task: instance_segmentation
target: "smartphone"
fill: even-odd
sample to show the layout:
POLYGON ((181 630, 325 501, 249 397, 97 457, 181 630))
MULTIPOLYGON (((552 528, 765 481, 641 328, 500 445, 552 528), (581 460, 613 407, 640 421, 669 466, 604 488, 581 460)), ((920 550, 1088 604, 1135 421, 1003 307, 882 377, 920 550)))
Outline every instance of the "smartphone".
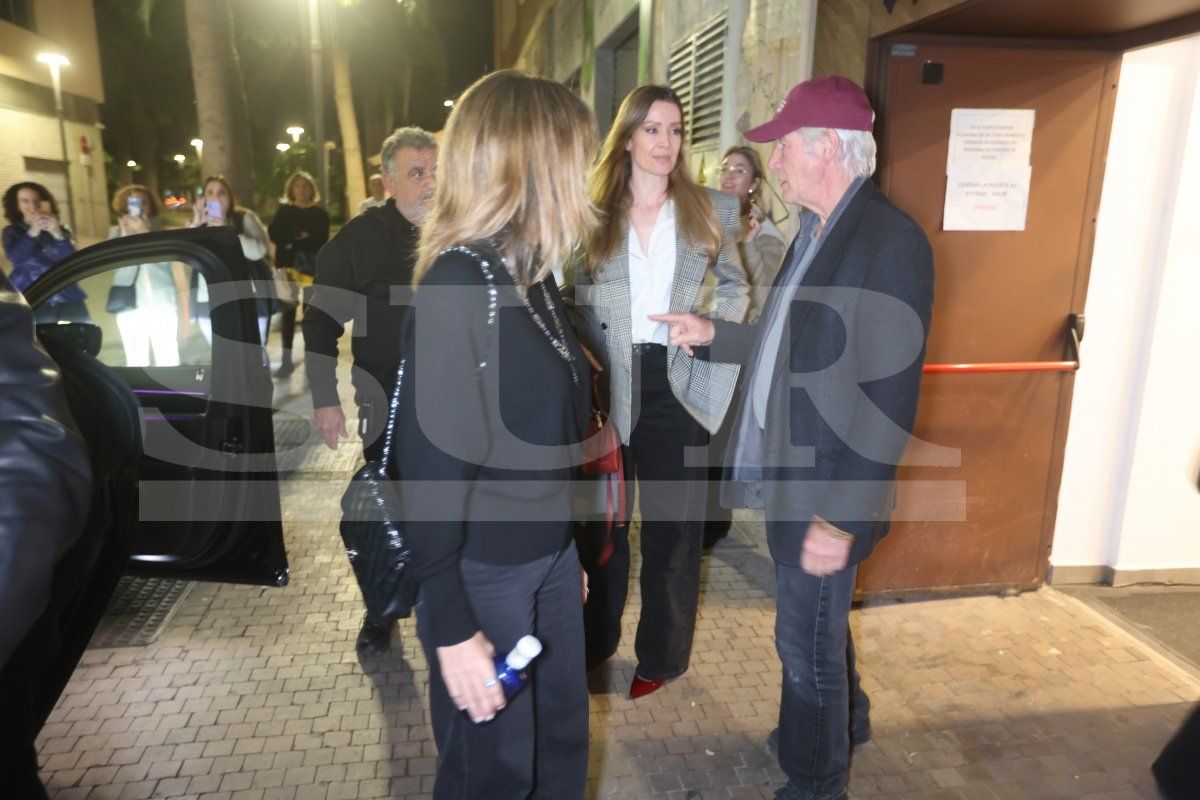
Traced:
POLYGON ((209 200, 206 204, 206 213, 209 218, 216 219, 220 219, 224 217, 222 210, 220 200, 209 200))
POLYGON ((142 199, 139 197, 128 197, 127 204, 128 214, 133 217, 141 217, 143 212, 142 203, 142 199))
POLYGON ((42 201, 40 205, 41 213, 48 216, 52 216, 52 207, 50 201, 42 201))

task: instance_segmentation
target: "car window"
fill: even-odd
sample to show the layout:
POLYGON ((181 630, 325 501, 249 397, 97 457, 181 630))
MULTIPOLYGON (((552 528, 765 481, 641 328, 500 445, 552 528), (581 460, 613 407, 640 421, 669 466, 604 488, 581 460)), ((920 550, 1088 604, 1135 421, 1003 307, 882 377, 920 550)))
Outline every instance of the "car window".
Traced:
POLYGON ((120 266, 86 278, 51 297, 36 309, 37 322, 42 323, 89 322, 100 328, 101 342, 97 358, 104 364, 114 367, 162 367, 210 365, 212 332, 209 317, 208 291, 203 276, 187 262, 171 261, 120 266))

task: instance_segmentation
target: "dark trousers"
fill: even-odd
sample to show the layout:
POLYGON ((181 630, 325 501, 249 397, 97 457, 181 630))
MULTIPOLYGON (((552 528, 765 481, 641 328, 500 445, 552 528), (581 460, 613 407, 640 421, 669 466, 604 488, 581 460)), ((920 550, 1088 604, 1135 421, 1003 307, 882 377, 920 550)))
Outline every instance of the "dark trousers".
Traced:
MULTIPOLYGON (((635 642, 638 674, 647 679, 664 680, 676 677, 687 670, 692 646, 699 593, 706 486, 705 454, 692 452, 695 465, 685 465, 685 451, 707 446, 708 433, 675 398, 667 379, 665 346, 635 357, 633 396, 634 419, 629 445, 623 448, 629 509, 633 509, 635 478, 641 517, 641 576, 642 609, 635 642)), ((588 563, 591 591, 585 610, 589 664, 611 656, 619 644, 621 619, 627 597, 630 559, 627 527, 615 531, 613 555, 602 569, 588 563)))
MULTIPOLYGON (((494 565, 462 560, 460 569, 475 620, 500 655, 510 650, 519 638, 532 632, 543 643, 543 652, 534 662, 530 684, 513 697, 491 722, 477 725, 456 708, 445 687, 434 648, 424 647, 430 670, 430 708, 439 761, 434 788, 434 800, 523 800, 530 798, 549 800, 578 800, 584 797, 588 759, 588 697, 584 664, 581 585, 578 557, 572 543, 561 552, 523 565, 494 565)), ((423 642, 429 642, 422 607, 418 604, 418 634, 423 642)))
POLYGON ((298 310, 305 312, 311 300, 313 289, 310 285, 302 288, 300 295, 300 304, 280 302, 281 311, 280 334, 284 361, 289 363, 292 359, 292 350, 296 328, 298 310))
POLYGON ((856 573, 854 566, 824 578, 812 576, 798 567, 777 564, 777 597, 776 646, 783 668, 779 734, 779 764, 789 779, 789 785, 801 792, 805 800, 837 800, 846 791, 851 738, 862 742, 869 734, 869 701, 859 683, 849 625, 849 615, 856 573))

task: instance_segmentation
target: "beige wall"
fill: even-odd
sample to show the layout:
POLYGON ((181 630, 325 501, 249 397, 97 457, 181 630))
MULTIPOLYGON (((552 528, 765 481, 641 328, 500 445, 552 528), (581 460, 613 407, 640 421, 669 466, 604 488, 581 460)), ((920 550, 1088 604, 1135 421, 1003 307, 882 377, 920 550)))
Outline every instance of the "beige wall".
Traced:
MULTIPOLYGON (((59 52, 71 59, 71 65, 62 69, 63 92, 98 104, 104 100, 94 13, 91 0, 33 0, 34 32, 0 21, 0 78, 26 82, 49 89, 52 85, 48 68, 35 60, 38 52, 59 52)), ((16 182, 41 177, 27 171, 27 158, 61 163, 63 159, 58 126, 47 91, 46 103, 35 108, 0 105, 0 191, 16 182)), ((68 151, 72 154, 69 174, 75 201, 73 228, 82 245, 106 235, 108 225, 106 182, 100 127, 68 120, 66 124, 68 151), (77 145, 81 136, 87 137, 93 149, 89 164, 84 164, 77 145)), ((56 187, 55 192, 61 207, 66 205, 65 190, 56 187)), ((66 105, 69 113, 73 103, 68 101, 66 105)))
POLYGON ((35 0, 32 4, 35 33, 5 22, 0 22, 0 74, 48 87, 51 83, 48 68, 36 61, 37 53, 49 51, 58 52, 70 59, 72 65, 62 70, 63 91, 84 97, 99 103, 104 101, 98 41, 92 0, 35 0))

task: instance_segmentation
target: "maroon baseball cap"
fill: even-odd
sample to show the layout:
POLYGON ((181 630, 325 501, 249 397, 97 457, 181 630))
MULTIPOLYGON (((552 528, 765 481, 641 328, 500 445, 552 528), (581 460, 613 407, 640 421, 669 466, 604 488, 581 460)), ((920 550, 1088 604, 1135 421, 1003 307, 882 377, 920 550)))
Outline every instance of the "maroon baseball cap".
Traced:
POLYGON ((764 143, 778 139, 793 131, 805 127, 871 131, 875 115, 864 90, 854 82, 842 76, 829 76, 805 81, 795 86, 777 109, 773 120, 744 132, 745 138, 753 142, 764 143))

